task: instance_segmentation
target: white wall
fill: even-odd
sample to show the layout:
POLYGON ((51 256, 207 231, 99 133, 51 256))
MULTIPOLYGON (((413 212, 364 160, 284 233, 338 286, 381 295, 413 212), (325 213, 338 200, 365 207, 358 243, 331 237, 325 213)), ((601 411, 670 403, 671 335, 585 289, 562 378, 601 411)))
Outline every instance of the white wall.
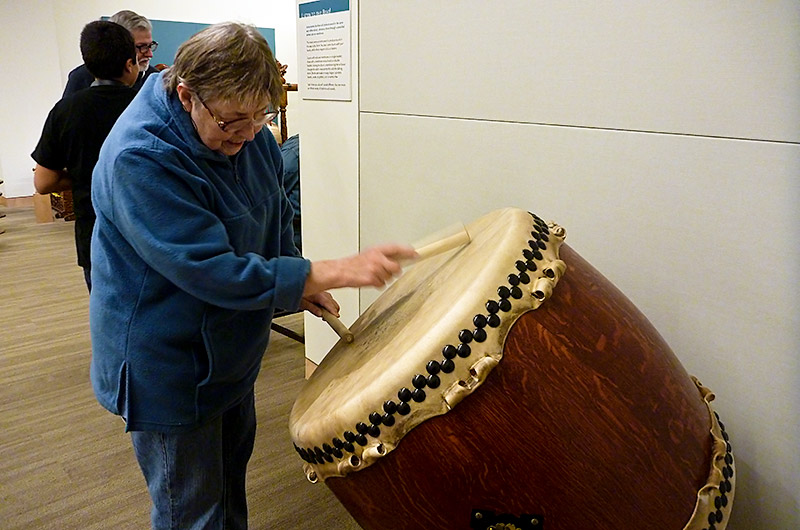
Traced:
MULTIPOLYGON (((381 240, 413 241, 456 220, 467 221, 496 208, 517 205, 559 222, 567 229, 567 242, 626 293, 662 333, 686 368, 717 393, 716 405, 732 437, 739 478, 730 530, 800 528, 800 384, 800 250, 797 245, 800 227, 800 2, 787 0, 771 2, 556 2, 513 0, 504 2, 407 0, 403 2, 363 2, 360 11, 360 78, 359 227, 361 248, 381 240)), ((362 308, 375 296, 365 291, 362 308)))
MULTIPOLYGON (((112 14, 122 9, 129 9, 152 19, 205 23, 212 23, 233 20, 275 29, 277 59, 290 66, 286 76, 288 82, 297 82, 297 61, 295 31, 295 0, 221 2, 209 0, 187 2, 167 2, 156 0, 65 0, 3 0, 0 4, 0 11, 5 28, 0 38, 5 50, 15 51, 0 55, 0 71, 5 72, 0 84, 4 103, 0 108, 0 123, 18 125, 0 128, 0 177, 5 180, 4 195, 11 197, 30 196, 34 192, 31 169, 34 163, 30 156, 38 140, 47 113, 61 96, 69 71, 82 62, 79 47, 79 33, 87 22, 112 14), (14 101, 23 101, 24 105, 8 104, 14 101)), ((291 92, 288 110, 290 134, 298 132, 295 121, 297 94, 291 92)))
POLYGON ((500 3, 444 1, 430 7, 421 1, 365 4, 362 15, 371 21, 363 25, 362 63, 376 68, 362 68, 362 111, 483 119, 524 123, 538 123, 795 142, 800 140, 800 110, 797 106, 797 88, 800 83, 800 50, 797 45, 800 4, 795 0, 760 3, 745 1, 673 2, 656 3, 608 0, 587 6, 582 2, 532 2, 508 1, 500 3), (418 9, 419 20, 413 24, 394 23, 393 18, 418 9))
POLYGON ((0 80, 0 172, 0 178, 5 182, 0 188, 6 197, 28 196, 33 193, 32 170, 35 164, 30 155, 37 143, 46 117, 52 105, 59 97, 63 88, 58 70, 57 44, 53 4, 52 0, 4 1, 0 2, 0 18, 5 28, 0 34, 0 46, 8 52, 0 54, 0 72, 4 72, 0 80))
MULTIPOLYGON (((359 76, 358 59, 358 0, 350 0, 352 47, 351 51, 352 79, 352 101, 325 101, 303 100, 298 103, 302 133, 300 167, 301 183, 303 252, 311 260, 338 258, 359 252, 359 201, 358 160, 359 126, 358 103, 359 97, 358 80, 359 76)), ((339 338, 329 326, 313 316, 305 314, 306 357, 318 364, 339 338)), ((341 307, 341 320, 348 326, 360 315, 359 291, 352 289, 341 289, 332 292, 341 307)))

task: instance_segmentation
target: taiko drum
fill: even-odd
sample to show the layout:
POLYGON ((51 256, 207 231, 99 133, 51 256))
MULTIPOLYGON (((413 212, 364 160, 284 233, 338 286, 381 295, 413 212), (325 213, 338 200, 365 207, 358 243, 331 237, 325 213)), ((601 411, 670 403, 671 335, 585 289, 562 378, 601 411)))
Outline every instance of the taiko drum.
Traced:
POLYGON ((340 341, 328 354, 298 396, 290 417, 291 436, 310 482, 324 481, 360 525, 367 530, 418 529, 480 529, 615 530, 641 528, 668 530, 721 530, 727 526, 735 488, 733 453, 723 426, 710 404, 715 396, 687 373, 655 328, 620 291, 564 242, 565 229, 522 210, 510 208, 490 213, 467 226, 472 241, 465 246, 414 264, 350 327, 356 339, 350 344, 340 341))

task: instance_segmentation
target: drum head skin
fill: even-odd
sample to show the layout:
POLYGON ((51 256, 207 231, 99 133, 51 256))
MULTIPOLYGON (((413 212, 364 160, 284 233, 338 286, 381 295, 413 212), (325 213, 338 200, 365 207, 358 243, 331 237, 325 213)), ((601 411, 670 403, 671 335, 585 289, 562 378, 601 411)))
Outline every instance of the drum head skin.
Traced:
POLYGON ((656 330, 620 291, 563 242, 564 229, 521 210, 505 209, 484 216, 467 227, 472 240, 467 246, 414 265, 351 326, 356 341, 336 344, 301 392, 290 415, 290 431, 310 481, 324 480, 361 526, 367 530, 485 528, 501 522, 508 528, 562 530, 615 530, 640 527, 673 530, 724 530, 733 501, 733 457, 724 428, 709 405, 714 395, 689 376, 656 330))

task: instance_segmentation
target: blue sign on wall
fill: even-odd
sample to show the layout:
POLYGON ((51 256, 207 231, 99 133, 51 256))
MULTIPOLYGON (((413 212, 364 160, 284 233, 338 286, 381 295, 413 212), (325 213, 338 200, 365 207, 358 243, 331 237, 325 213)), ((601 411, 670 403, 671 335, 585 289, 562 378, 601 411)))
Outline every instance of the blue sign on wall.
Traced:
POLYGON ((316 0, 299 4, 299 14, 300 18, 335 13, 349 10, 349 0, 316 0))
MULTIPOLYGON (((161 64, 172 65, 179 46, 193 35, 211 24, 170 21, 150 19, 153 28, 152 32, 153 38, 159 45, 151 61, 151 65, 161 64)), ((275 28, 257 28, 267 41, 273 53, 277 59, 275 44, 275 28)), ((103 17, 106 21, 109 17, 103 17)))

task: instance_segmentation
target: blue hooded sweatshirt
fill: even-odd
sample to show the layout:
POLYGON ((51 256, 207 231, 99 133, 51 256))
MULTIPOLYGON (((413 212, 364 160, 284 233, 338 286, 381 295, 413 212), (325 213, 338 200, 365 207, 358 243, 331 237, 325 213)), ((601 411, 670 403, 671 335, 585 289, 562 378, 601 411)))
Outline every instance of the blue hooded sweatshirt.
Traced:
POLYGON ((105 408, 125 418, 128 430, 183 432, 209 421, 240 401, 253 387, 269 339, 270 324, 275 308, 298 309, 310 263, 300 256, 292 240, 292 210, 282 187, 283 170, 281 152, 271 133, 264 128, 232 158, 208 148, 202 143, 176 94, 167 94, 160 75, 152 75, 116 123, 103 146, 93 174, 92 199, 97 217, 92 239, 92 286, 90 309, 92 347, 91 378, 96 397, 105 408))

